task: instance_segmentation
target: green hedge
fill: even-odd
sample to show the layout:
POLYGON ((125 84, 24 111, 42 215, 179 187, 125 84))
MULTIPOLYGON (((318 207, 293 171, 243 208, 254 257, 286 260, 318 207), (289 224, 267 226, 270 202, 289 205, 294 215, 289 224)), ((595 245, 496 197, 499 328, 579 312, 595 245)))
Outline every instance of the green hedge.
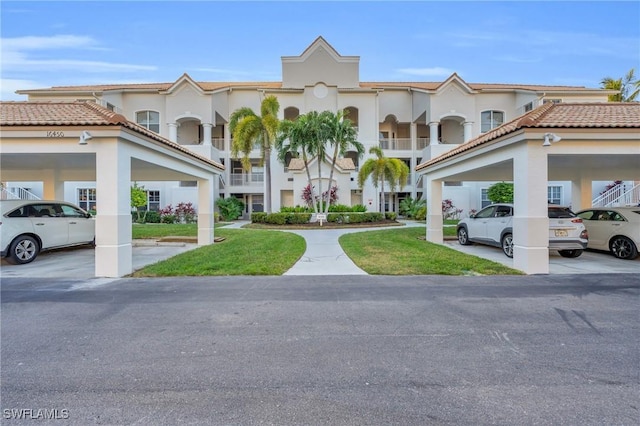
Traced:
POLYGON ((281 225, 290 224, 304 224, 309 222, 312 215, 309 213, 293 213, 289 212, 283 213, 271 213, 257 212, 251 214, 251 221, 254 223, 260 223, 281 225))
POLYGON ((374 212, 368 212, 362 213, 351 212, 347 213, 329 213, 327 217, 327 221, 331 222, 342 223, 369 223, 378 222, 382 221, 384 217, 382 213, 374 212))

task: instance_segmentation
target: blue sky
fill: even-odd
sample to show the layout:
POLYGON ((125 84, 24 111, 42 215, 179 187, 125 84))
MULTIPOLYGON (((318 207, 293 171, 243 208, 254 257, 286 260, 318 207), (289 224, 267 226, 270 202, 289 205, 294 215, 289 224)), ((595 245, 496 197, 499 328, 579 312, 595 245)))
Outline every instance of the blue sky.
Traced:
POLYGON ((281 81, 281 57, 298 55, 321 34, 342 56, 360 56, 360 81, 442 81, 455 71, 468 82, 567 85, 598 87, 603 76, 620 77, 633 67, 640 74, 640 1, 568 2, 489 1, 459 2, 412 1, 302 2, 142 1, 138 2, 56 1, 1 1, 1 22, 1 100, 27 99, 14 94, 15 90, 65 85, 155 82, 173 82, 185 72, 200 81, 281 81))

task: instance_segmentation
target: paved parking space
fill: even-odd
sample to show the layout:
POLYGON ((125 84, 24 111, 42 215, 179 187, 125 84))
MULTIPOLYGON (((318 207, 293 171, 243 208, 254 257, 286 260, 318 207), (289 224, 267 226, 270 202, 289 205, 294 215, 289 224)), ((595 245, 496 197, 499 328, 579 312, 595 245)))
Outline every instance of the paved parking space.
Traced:
MULTIPOLYGON (((640 273, 640 257, 633 260, 624 260, 618 259, 609 253, 587 250, 579 258, 565 258, 561 256, 555 251, 550 252, 549 274, 584 274, 607 273, 640 273)), ((445 245, 459 251, 494 261, 509 267, 513 267, 513 260, 505 256, 500 248, 493 247, 474 244, 475 245, 463 246, 456 241, 445 241, 445 245)))

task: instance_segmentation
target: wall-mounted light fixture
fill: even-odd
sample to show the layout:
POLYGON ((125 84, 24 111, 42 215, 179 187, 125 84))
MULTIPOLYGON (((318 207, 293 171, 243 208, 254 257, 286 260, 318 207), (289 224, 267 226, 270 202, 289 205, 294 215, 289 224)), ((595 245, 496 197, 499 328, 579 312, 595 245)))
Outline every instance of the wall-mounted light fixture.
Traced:
POLYGON ((81 145, 86 145, 88 141, 92 139, 93 136, 87 131, 82 131, 81 135, 80 136, 78 144, 81 145))
POLYGON ((548 147, 546 146, 551 146, 552 143, 560 142, 561 138, 561 137, 553 133, 545 133, 544 136, 544 141, 543 146, 548 147))

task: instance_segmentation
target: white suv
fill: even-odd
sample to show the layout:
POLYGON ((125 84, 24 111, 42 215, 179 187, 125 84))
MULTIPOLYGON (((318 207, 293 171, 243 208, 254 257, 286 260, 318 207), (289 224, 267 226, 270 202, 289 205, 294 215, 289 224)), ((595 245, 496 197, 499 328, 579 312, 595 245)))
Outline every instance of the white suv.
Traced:
MULTIPOLYGON (((474 242, 493 246, 501 247, 506 256, 513 257, 513 238, 512 234, 513 204, 494 204, 484 208, 476 214, 461 220, 457 226, 457 233, 459 244, 468 245, 474 242)), ((588 234, 582 219, 577 217, 569 208, 549 204, 548 208, 549 224, 549 249, 558 251, 561 256, 571 258, 579 257, 588 244, 588 234)))
POLYGON ((89 213, 70 203, 56 201, 0 200, 0 243, 1 257, 6 257, 9 262, 16 264, 25 264, 33 261, 41 251, 55 248, 86 244, 93 244, 95 240, 95 221, 89 213))

